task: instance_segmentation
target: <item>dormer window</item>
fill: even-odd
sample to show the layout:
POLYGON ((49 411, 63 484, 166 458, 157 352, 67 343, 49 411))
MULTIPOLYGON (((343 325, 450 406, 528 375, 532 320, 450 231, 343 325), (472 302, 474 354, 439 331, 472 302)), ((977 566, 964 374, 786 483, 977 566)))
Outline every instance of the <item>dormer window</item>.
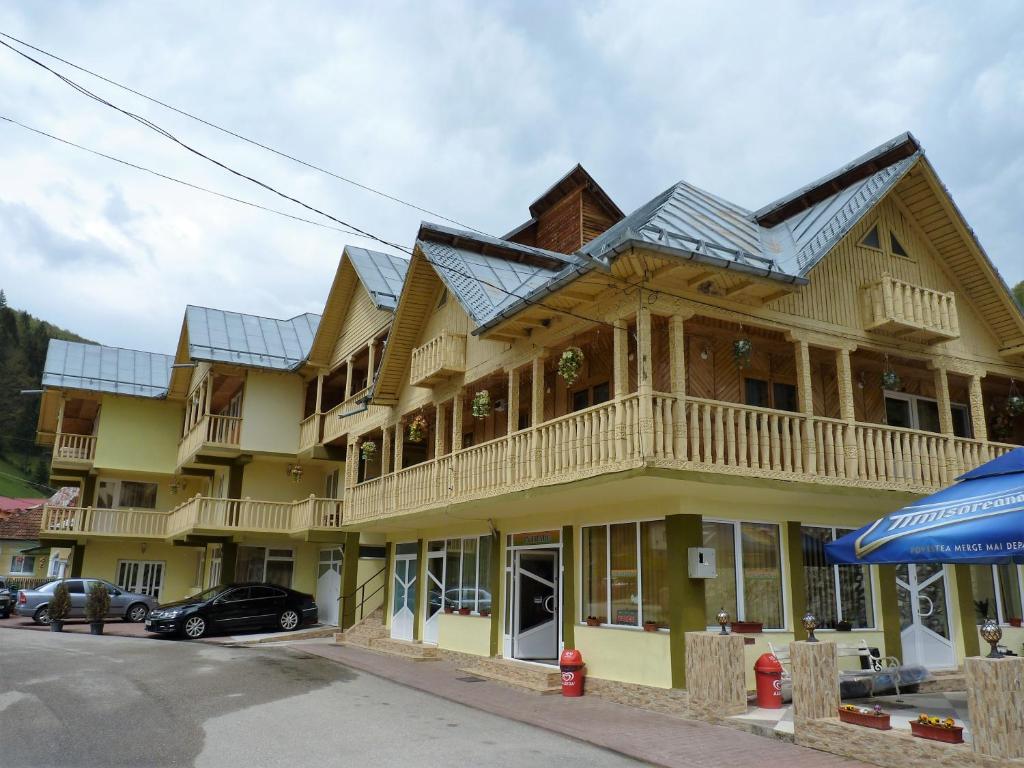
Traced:
POLYGON ((860 242, 860 245, 877 250, 882 250, 880 237, 877 224, 867 232, 860 242))

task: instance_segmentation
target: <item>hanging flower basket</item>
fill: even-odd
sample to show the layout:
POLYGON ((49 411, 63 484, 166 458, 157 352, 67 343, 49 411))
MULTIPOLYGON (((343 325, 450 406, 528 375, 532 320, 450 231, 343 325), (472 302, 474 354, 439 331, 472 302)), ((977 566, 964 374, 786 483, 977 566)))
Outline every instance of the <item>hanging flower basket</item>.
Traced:
POLYGON ((364 461, 371 461, 376 454, 377 450, 377 444, 373 441, 368 441, 361 444, 360 449, 361 455, 364 461))
POLYGON ((996 442, 1004 442, 1012 435, 1013 429, 1012 418, 1006 409, 995 413, 991 420, 989 433, 996 442))
POLYGON ((881 385, 883 389, 894 390, 899 390, 902 384, 900 377, 892 368, 886 368, 881 375, 881 385))
POLYGON ((734 361, 738 368, 742 369, 749 366, 753 349, 752 341, 748 338, 740 338, 733 342, 733 355, 734 361))
POLYGON ((491 408, 491 399, 487 389, 477 392, 474 396, 471 403, 471 409, 472 415, 476 418, 485 418, 490 414, 491 408))
POLYGON ((1006 401, 1006 411, 1011 417, 1015 417, 1024 414, 1024 397, 1019 394, 1010 394, 1006 401))
POLYGON ((557 366, 558 373, 565 381, 568 386, 572 386, 579 376, 585 358, 582 350, 578 347, 572 346, 563 351, 557 366))
POLYGON ((416 414, 412 419, 408 426, 407 432, 408 440, 414 443, 419 443, 423 442, 425 434, 427 430, 427 423, 422 414, 416 414))

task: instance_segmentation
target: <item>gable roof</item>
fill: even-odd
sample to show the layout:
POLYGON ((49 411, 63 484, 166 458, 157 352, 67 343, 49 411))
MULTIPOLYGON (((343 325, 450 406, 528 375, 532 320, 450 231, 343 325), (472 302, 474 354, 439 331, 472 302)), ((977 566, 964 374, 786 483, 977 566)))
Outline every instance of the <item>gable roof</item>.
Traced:
POLYGON ((190 359, 280 370, 293 370, 305 361, 320 320, 320 315, 307 313, 285 320, 275 319, 190 305, 186 309, 185 326, 188 342, 188 355, 190 359))
POLYGON ((386 253, 350 246, 346 246, 343 252, 343 259, 346 255, 350 260, 364 286, 379 309, 394 311, 403 285, 409 262, 405 259, 386 253))
POLYGON ((620 220, 626 215, 581 164, 577 164, 534 201, 529 207, 530 218, 503 236, 503 240, 510 240, 537 223, 542 214, 559 203, 568 195, 581 187, 591 193, 598 204, 606 210, 613 220, 620 220))
POLYGON ((170 378, 173 356, 86 343, 50 339, 41 382, 44 387, 75 389, 152 398, 166 397, 170 378))
POLYGON ((43 504, 46 499, 32 500, 36 502, 35 506, 16 509, 8 516, 0 518, 0 540, 13 540, 34 541, 39 539, 43 512, 43 504))

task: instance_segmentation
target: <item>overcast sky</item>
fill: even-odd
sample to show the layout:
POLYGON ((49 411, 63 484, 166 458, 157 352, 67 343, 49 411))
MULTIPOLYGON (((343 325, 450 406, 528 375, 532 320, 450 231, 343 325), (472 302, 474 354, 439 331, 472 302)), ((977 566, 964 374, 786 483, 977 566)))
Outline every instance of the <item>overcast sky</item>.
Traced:
MULTIPOLYGON (((1 30, 245 135, 499 236, 527 218, 527 204, 579 161, 627 213, 682 178, 748 208, 758 208, 903 131, 913 131, 1008 283, 1024 279, 1024 6, 1016 2, 756 3, 637 3, 255 3, 5 3, 0 9, 1 30)), ((320 311, 344 244, 374 244, 212 198, 0 123, 0 283, 10 303, 101 343, 172 353, 187 302, 277 317, 320 311)), ((200 160, 107 107, 97 104, 8 50, 0 47, 0 114, 107 153, 233 195, 300 215, 309 213, 200 160)), ((384 238, 410 245, 420 219, 432 218, 249 146, 63 66, 81 84, 161 125, 210 155, 384 238)))

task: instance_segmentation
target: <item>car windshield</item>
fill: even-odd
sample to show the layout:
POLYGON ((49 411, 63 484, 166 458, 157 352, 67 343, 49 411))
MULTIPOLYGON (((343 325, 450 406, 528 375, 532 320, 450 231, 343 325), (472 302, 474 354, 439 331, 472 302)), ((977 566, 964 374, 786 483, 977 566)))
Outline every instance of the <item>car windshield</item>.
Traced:
POLYGON ((209 600, 226 589, 226 585, 220 585, 210 588, 193 596, 191 599, 197 602, 201 602, 209 600))

